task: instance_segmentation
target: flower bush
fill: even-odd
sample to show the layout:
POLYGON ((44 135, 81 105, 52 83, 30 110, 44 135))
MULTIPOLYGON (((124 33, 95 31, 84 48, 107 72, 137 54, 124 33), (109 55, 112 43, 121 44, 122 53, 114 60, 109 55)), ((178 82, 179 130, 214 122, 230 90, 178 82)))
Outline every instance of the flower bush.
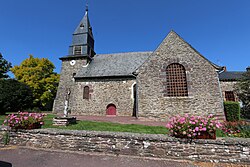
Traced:
POLYGON ((16 114, 9 114, 4 121, 3 125, 6 125, 12 128, 13 129, 32 129, 40 126, 44 124, 43 118, 45 115, 46 114, 37 113, 19 112, 16 114))
POLYGON ((225 135, 231 137, 242 137, 249 138, 250 136, 250 123, 240 120, 242 121, 228 122, 229 121, 224 122, 223 127, 222 129, 225 135))
POLYGON ((193 116, 186 114, 183 116, 178 115, 173 117, 172 117, 166 126, 169 129, 170 133, 171 136, 185 138, 196 138, 203 134, 205 132, 211 135, 215 134, 216 129, 221 128, 222 126, 222 124, 211 114, 208 116, 193 116))

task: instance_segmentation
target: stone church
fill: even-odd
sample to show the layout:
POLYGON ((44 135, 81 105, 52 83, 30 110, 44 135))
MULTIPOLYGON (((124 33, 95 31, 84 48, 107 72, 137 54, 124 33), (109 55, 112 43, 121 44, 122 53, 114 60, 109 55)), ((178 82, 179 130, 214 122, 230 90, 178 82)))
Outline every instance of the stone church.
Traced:
POLYGON ((70 46, 68 55, 60 58, 62 62, 60 81, 53 109, 53 113, 63 113, 65 105, 65 101, 68 100, 68 108, 71 114, 78 115, 117 116, 125 116, 142 117, 159 120, 165 120, 174 115, 187 113, 194 114, 214 114, 224 119, 223 99, 225 98, 224 92, 227 90, 221 90, 219 75, 223 72, 223 68, 211 62, 202 55, 176 33, 172 30, 153 52, 134 52, 110 54, 96 54, 94 50, 94 38, 88 15, 88 10, 86 10, 84 17, 73 33, 72 45, 70 46))

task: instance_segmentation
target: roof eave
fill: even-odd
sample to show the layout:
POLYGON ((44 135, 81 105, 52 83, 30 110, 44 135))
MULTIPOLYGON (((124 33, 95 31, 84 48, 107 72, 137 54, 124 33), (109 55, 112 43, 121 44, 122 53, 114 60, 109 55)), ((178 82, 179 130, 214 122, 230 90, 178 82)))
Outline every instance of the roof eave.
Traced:
POLYGON ((120 75, 106 76, 76 76, 73 78, 77 80, 80 79, 99 79, 114 78, 131 78, 135 79, 136 77, 132 74, 128 74, 130 75, 120 75))
POLYGON ((81 58, 85 58, 90 56, 86 54, 82 55, 69 55, 59 58, 61 60, 72 59, 81 58))

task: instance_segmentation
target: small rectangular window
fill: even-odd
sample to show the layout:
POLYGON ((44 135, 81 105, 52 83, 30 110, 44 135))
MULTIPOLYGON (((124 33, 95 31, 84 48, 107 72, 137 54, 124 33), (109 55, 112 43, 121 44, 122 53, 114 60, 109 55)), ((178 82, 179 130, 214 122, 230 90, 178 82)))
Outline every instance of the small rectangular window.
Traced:
POLYGON ((232 91, 225 91, 225 100, 228 101, 235 101, 235 99, 234 92, 232 91))
POLYGON ((89 86, 85 86, 83 90, 83 99, 89 99, 90 97, 89 90, 89 86))
POLYGON ((74 55, 81 55, 82 53, 82 47, 80 46, 74 46, 74 55))

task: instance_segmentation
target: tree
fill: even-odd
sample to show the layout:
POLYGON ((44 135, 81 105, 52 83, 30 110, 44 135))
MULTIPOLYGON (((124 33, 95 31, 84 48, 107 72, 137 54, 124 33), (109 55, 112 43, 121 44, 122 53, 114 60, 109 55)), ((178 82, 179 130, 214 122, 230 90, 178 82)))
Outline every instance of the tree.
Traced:
POLYGON ((250 70, 248 66, 247 70, 248 69, 243 75, 241 80, 236 84, 236 91, 239 98, 242 102, 243 105, 241 115, 246 118, 250 118, 250 70))
POLYGON ((27 109, 31 107, 33 99, 32 90, 25 84, 13 79, 3 79, 5 80, 0 80, 0 93, 1 91, 0 98, 0 114, 4 114, 7 112, 18 112, 16 111, 27 109))
POLYGON ((7 71, 8 73, 11 67, 12 67, 10 62, 9 62, 3 58, 2 54, 0 52, 0 79, 4 79, 9 77, 7 73, 7 71))
POLYGON ((14 74, 16 79, 21 82, 25 83, 30 86, 33 91, 33 95, 34 99, 33 103, 35 107, 39 107, 41 110, 45 110, 52 109, 53 100, 54 100, 56 93, 57 88, 59 81, 59 75, 54 72, 53 71, 55 67, 52 62, 45 58, 34 58, 31 54, 30 57, 26 59, 22 62, 20 66, 14 66, 11 70, 14 74))

